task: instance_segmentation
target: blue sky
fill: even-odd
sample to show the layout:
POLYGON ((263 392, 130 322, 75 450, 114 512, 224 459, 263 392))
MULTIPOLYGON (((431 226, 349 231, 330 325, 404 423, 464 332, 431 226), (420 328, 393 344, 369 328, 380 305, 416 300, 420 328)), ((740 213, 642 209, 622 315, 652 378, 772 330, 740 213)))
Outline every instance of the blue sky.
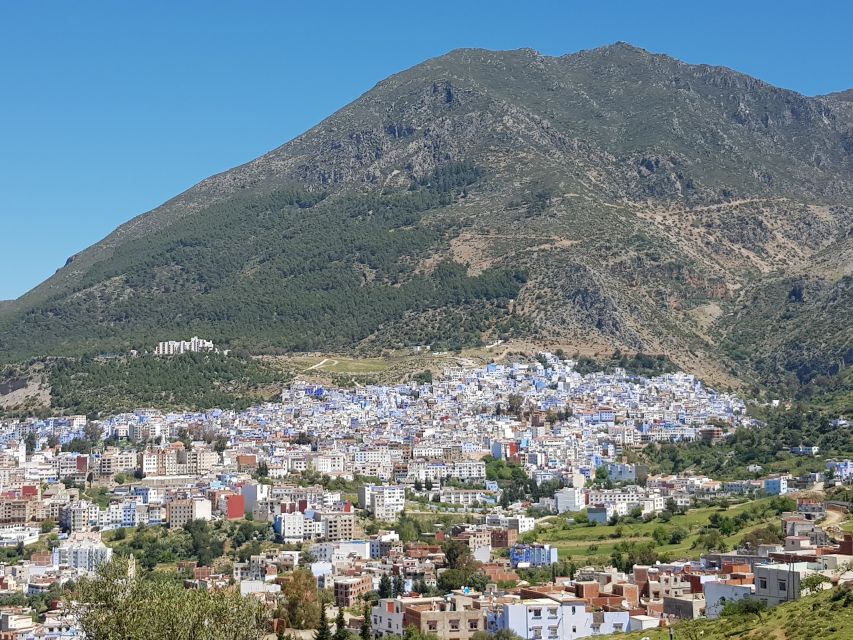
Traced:
POLYGON ((693 62, 725 65, 808 95, 853 88, 853 2, 663 2, 535 2, 531 1, 333 2, 190 2, 7 2, 0 5, 0 300, 17 297, 59 268, 68 256, 97 241, 125 220, 152 208, 209 175, 250 160, 303 132, 389 75, 457 47, 504 49, 530 47, 550 56, 622 41, 693 62))

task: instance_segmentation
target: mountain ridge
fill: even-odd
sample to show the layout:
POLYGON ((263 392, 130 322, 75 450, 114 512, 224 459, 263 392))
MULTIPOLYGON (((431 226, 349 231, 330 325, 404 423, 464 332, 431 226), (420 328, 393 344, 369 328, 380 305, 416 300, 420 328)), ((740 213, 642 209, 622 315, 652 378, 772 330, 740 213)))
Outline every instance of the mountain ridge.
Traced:
POLYGON ((467 317, 455 345, 502 337, 661 352, 694 371, 710 360, 718 376, 796 385, 835 374, 853 359, 844 338, 849 291, 853 177, 853 104, 827 97, 810 98, 723 67, 689 64, 622 43, 552 58, 528 49, 500 52, 458 49, 391 76, 304 133, 252 161, 207 178, 153 210, 136 217, 72 259, 51 278, 0 311, 8 333, 0 345, 7 358, 35 355, 34 344, 62 354, 159 337, 181 330, 210 331, 226 343, 253 350, 315 348, 375 350, 423 340, 432 341, 467 317), (294 300, 313 298, 317 313, 339 313, 354 296, 365 296, 358 313, 373 315, 371 304, 389 308, 374 321, 340 329, 341 320, 325 322, 327 337, 316 341, 277 335, 310 331, 294 300), (311 217, 328 226, 335 249, 324 254, 331 261, 306 273, 275 253, 284 249, 309 257, 324 241, 308 225, 311 217), (799 328, 819 319, 830 337, 809 336, 796 347, 785 342, 791 323, 799 328), (236 249, 204 226, 202 218, 231 227, 236 241, 254 246, 236 249), (167 301, 176 314, 160 328, 147 307, 167 301), (399 298, 404 288, 430 287, 424 306, 399 298), (437 279, 459 288, 451 298, 436 293, 435 270, 437 279), (783 309, 767 327, 754 309, 783 309), (277 287, 295 280, 288 299, 278 299, 277 287), (235 320, 231 303, 252 310, 235 320), (744 341, 752 341, 758 355, 744 352, 744 341))

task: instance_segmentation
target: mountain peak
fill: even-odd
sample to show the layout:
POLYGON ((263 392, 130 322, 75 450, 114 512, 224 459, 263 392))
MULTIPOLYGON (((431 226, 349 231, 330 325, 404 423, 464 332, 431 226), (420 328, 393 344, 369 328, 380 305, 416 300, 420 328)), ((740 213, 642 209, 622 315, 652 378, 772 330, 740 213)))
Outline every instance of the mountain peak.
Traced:
POLYGON ((610 52, 619 52, 628 53, 634 55, 645 56, 654 54, 645 49, 624 41, 617 41, 613 43, 596 48, 591 51, 610 52))
POLYGON ((816 97, 828 99, 836 100, 853 103, 853 88, 845 90, 831 93, 816 97))

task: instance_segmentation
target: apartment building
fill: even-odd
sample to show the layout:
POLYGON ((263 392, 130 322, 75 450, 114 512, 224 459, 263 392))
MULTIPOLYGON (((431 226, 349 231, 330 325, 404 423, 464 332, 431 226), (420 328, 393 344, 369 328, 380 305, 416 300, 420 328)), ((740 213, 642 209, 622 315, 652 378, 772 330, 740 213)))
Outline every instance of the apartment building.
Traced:
POLYGON ((569 640, 630 630, 630 616, 628 611, 592 611, 587 609, 587 605, 584 601, 570 598, 561 599, 555 598, 526 599, 519 602, 502 604, 488 611, 486 617, 487 631, 494 633, 504 629, 512 631, 525 640, 569 640))
POLYGON ((134 421, 127 426, 127 435, 128 439, 134 442, 143 442, 154 441, 160 438, 163 434, 163 423, 157 420, 134 421))
POLYGON ((177 468, 178 474, 199 475, 203 475, 207 473, 215 466, 218 461, 218 454, 211 449, 199 447, 194 447, 190 450, 182 449, 177 450, 177 468))
POLYGON ((98 475, 104 477, 109 477, 119 473, 133 473, 137 467, 137 455, 135 451, 124 451, 116 449, 107 449, 100 457, 97 461, 96 467, 98 475))
POLYGON ((77 532, 88 531, 90 527, 98 524, 100 510, 97 505, 85 500, 69 503, 61 508, 59 522, 61 528, 66 531, 73 532, 77 532))
POLYGON ((370 576, 361 576, 359 577, 338 577, 334 579, 333 588, 336 606, 341 607, 352 607, 359 601, 362 596, 372 591, 374 587, 373 580, 370 576))
POLYGON ((319 522, 321 523, 322 537, 331 542, 345 540, 350 540, 354 538, 355 532, 355 514, 348 512, 324 512, 319 514, 319 522))
POLYGON ((510 551, 510 560, 512 568, 525 567, 535 567, 548 566, 558 562, 558 549, 547 544, 515 544, 510 551))
POLYGON ((394 521, 405 508, 405 488, 401 486, 389 486, 363 485, 359 490, 359 503, 361 507, 373 515, 376 520, 388 522, 394 521))
POLYGON ((176 449, 169 447, 161 449, 148 450, 140 454, 140 466, 143 473, 147 476, 153 476, 178 475, 178 453, 176 449))
POLYGON ((99 533, 73 533, 68 540, 63 541, 54 551, 54 564, 58 566, 64 565, 85 573, 93 573, 100 564, 111 561, 113 550, 103 543, 99 533))
POLYGON ((586 507, 586 496, 583 488, 571 487, 566 487, 555 493, 554 497, 557 514, 562 514, 568 512, 577 512, 586 507))
POLYGON ((464 482, 483 482, 486 478, 485 462, 479 461, 466 461, 446 462, 442 460, 411 460, 408 465, 407 480, 412 481, 418 480, 422 482, 430 481, 436 483, 448 478, 464 482))
POLYGON ((412 626, 424 632, 434 634, 441 638, 467 640, 475 633, 484 629, 483 614, 481 610, 470 608, 471 599, 457 596, 448 602, 441 598, 407 598, 381 599, 376 607, 372 609, 372 628, 375 639, 391 635, 401 636, 407 627, 412 626))
POLYGON ((200 519, 207 520, 211 520, 212 516, 212 506, 210 500, 203 498, 190 498, 170 501, 166 506, 166 518, 171 528, 179 528, 184 526, 191 521, 200 519))
POLYGON ((441 638, 451 638, 461 640, 469 640, 475 633, 484 631, 485 621, 482 610, 478 608, 473 608, 471 599, 457 595, 448 601, 440 598, 422 598, 423 602, 414 602, 403 608, 403 623, 405 628, 414 627, 423 633, 435 635, 441 638))
POLYGON ((214 345, 212 341, 193 336, 189 341, 182 340, 176 341, 167 341, 159 342, 155 348, 154 353, 161 356, 168 355, 176 355, 193 352, 210 352, 214 350, 214 345))
POLYGON ((275 533, 283 543, 300 543, 304 541, 305 527, 305 518, 303 514, 299 512, 293 513, 284 513, 276 515, 273 526, 275 533))

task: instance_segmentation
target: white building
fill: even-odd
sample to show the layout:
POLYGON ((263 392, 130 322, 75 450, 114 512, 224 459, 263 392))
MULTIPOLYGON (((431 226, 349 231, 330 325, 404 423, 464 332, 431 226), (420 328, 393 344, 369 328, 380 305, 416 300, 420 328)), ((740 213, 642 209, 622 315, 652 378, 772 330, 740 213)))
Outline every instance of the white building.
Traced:
POLYGON ((572 640, 591 636, 630 631, 631 619, 628 611, 606 612, 595 612, 588 610, 585 601, 573 599, 560 600, 548 598, 527 599, 511 604, 504 604, 488 612, 486 624, 488 632, 495 633, 503 629, 508 629, 526 640, 572 640))
POLYGON ((13 526, 5 526, 0 529, 0 547, 14 547, 19 544, 30 545, 38 542, 40 531, 38 528, 15 525, 13 526))
POLYGON ((726 603, 740 600, 752 595, 754 589, 754 585, 748 585, 729 584, 717 581, 704 582, 703 586, 706 605, 706 617, 710 619, 714 619, 719 618, 726 603))
POLYGON ((283 513, 276 516, 275 531, 280 536, 282 543, 300 543, 304 540, 305 526, 305 519, 302 513, 297 512, 295 513, 283 513))
POLYGON ((405 489, 401 486, 362 485, 359 489, 359 505, 373 515, 376 520, 391 522, 397 519, 398 515, 405 509, 405 489))
POLYGON ((105 545, 102 541, 99 534, 72 534, 70 538, 62 542, 59 547, 54 550, 54 566, 67 566, 84 573, 93 573, 99 565, 105 562, 109 562, 112 556, 113 550, 105 545))
POLYGON ((554 494, 556 509, 558 514, 569 512, 577 512, 582 510, 586 506, 585 501, 585 494, 583 489, 574 487, 568 487, 562 489, 554 494))
POLYGON ((155 355, 175 355, 192 352, 209 352, 214 350, 214 346, 212 341, 202 339, 194 335, 189 341, 168 341, 160 342, 155 349, 155 355))

